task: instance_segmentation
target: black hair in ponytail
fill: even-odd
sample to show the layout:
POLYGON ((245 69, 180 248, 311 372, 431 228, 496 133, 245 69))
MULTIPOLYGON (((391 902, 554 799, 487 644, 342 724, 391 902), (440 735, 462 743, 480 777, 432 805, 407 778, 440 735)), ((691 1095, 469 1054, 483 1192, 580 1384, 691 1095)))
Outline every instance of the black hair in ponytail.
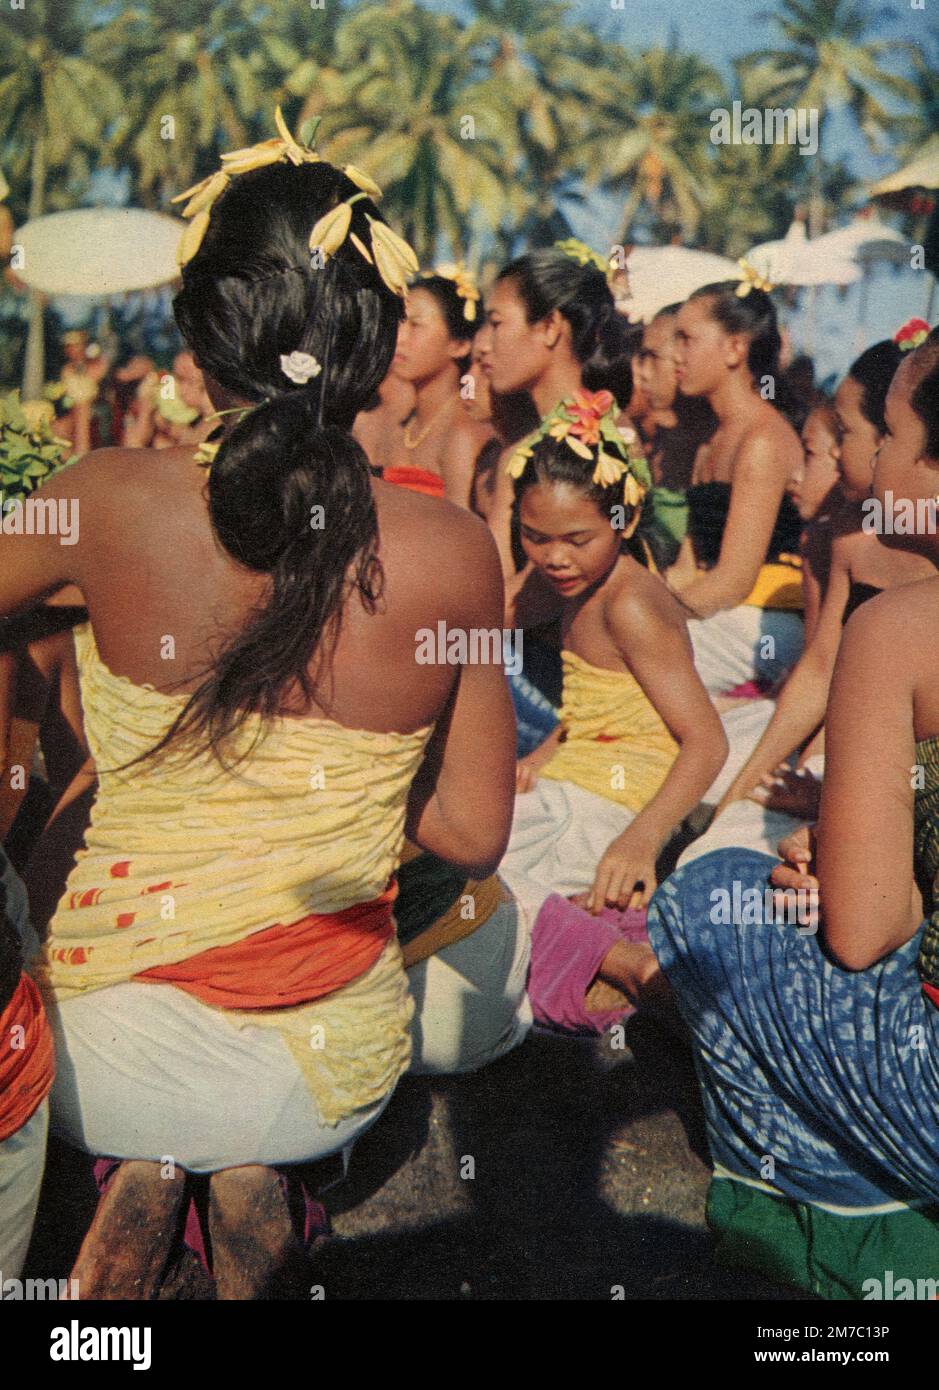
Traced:
POLYGON ((689 296, 690 301, 707 300, 709 314, 729 334, 744 334, 749 338, 748 367, 755 384, 759 386, 764 377, 776 378, 779 374, 779 359, 781 343, 776 310, 769 294, 755 287, 742 297, 738 295, 739 281, 725 281, 711 284, 698 289, 689 296))
POLYGON ((570 324, 572 352, 581 366, 584 386, 590 390, 610 389, 621 406, 627 405, 633 388, 629 366, 629 325, 618 312, 605 275, 599 268, 591 264, 582 265, 562 251, 546 249, 528 253, 513 261, 501 270, 496 280, 512 280, 525 308, 527 321, 535 324, 557 309, 570 324))
MULTIPOLYGON (((269 719, 281 708, 285 693, 299 692, 307 701, 338 637, 343 603, 351 588, 370 609, 381 594, 382 570, 377 556, 378 530, 367 457, 349 433, 353 420, 386 375, 395 346, 402 305, 348 238, 322 266, 312 259, 308 243, 313 224, 327 211, 360 190, 343 174, 325 161, 300 165, 276 164, 236 177, 214 207, 202 246, 183 272, 183 287, 173 303, 178 323, 201 368, 238 399, 260 403, 225 437, 212 466, 207 493, 212 524, 221 545, 241 566, 271 579, 266 603, 215 659, 213 666, 150 756, 177 742, 196 747, 207 742, 222 763, 228 742, 253 712, 269 719), (317 357, 322 370, 305 383, 294 383, 280 361, 295 351, 317 357)), ((367 247, 371 236, 365 214, 380 218, 370 199, 353 203, 351 229, 367 247)))

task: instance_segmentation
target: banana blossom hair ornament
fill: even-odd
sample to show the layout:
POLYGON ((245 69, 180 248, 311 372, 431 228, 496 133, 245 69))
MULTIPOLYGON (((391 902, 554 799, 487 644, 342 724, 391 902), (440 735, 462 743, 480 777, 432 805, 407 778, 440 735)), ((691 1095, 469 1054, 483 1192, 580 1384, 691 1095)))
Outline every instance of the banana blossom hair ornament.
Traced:
POLYGON ((584 242, 574 237, 570 237, 563 240, 554 241, 554 248, 582 266, 590 264, 606 275, 610 273, 610 267, 607 261, 584 242))
POLYGON ((894 342, 901 352, 914 351, 925 343, 931 331, 928 323, 920 318, 912 318, 895 333, 894 342))
POLYGON ((629 535, 638 523, 641 504, 651 486, 651 477, 646 460, 636 447, 637 435, 632 429, 619 427, 616 423, 615 401, 611 392, 604 390, 596 392, 581 389, 559 403, 545 418, 537 430, 521 441, 508 460, 506 471, 515 481, 522 476, 539 442, 546 437, 565 441, 569 448, 582 459, 596 462, 591 481, 597 486, 608 487, 623 481, 623 502, 637 511, 629 535))
MULTIPOLYGON (((321 157, 312 146, 319 119, 312 121, 308 144, 302 144, 290 133, 279 105, 274 112, 278 137, 222 155, 222 168, 174 198, 173 203, 187 200, 181 216, 190 222, 183 235, 177 255, 178 264, 182 267, 195 256, 207 230, 212 206, 228 187, 233 177, 275 163, 290 163, 296 166, 320 161, 321 157)), ((406 292, 408 278, 418 270, 418 261, 411 247, 385 224, 365 214, 370 230, 371 252, 350 228, 353 203, 361 198, 380 199, 382 190, 369 176, 352 164, 346 164, 341 170, 360 191, 325 214, 313 227, 309 241, 311 251, 320 251, 324 258, 334 253, 348 236, 362 256, 375 267, 389 289, 403 297, 406 292)))
POLYGON ((742 279, 735 292, 737 297, 745 298, 754 288, 768 294, 772 292, 775 287, 768 279, 760 275, 754 266, 743 257, 738 262, 742 275, 742 279))
POLYGON ((477 317, 477 305, 482 297, 471 273, 465 267, 462 260, 455 263, 448 263, 434 268, 432 274, 451 281, 455 284, 457 296, 463 300, 463 315, 465 322, 474 323, 477 317))

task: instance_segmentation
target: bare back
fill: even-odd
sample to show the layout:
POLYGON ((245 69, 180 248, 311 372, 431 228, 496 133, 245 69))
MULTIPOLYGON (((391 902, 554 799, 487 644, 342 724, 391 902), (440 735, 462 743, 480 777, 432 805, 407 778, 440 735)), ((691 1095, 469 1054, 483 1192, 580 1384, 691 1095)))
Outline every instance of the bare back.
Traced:
MULTIPOLYGON (((48 485, 43 494, 78 500, 80 521, 78 545, 63 548, 51 537, 17 537, 16 545, 43 544, 55 580, 76 582, 85 597, 102 659, 113 672, 171 693, 193 691, 219 649, 239 631, 266 596, 266 579, 240 568, 216 541, 208 515, 205 471, 195 464, 191 449, 98 451, 48 485)), ((377 612, 370 616, 355 593, 347 600, 330 674, 317 688, 315 705, 308 710, 286 703, 282 713, 323 715, 354 728, 409 732, 435 721, 454 686, 456 667, 416 662, 417 631, 444 621, 451 627, 478 623, 480 589, 499 589, 498 563, 483 523, 460 509, 375 481, 384 587, 377 612)))

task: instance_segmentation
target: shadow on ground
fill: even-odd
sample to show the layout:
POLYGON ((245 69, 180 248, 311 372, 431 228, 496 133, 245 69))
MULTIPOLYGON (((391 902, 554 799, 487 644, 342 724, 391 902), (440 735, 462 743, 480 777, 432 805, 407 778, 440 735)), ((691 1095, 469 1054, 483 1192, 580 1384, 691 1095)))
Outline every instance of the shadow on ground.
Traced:
MULTIPOLYGON (((708 1177, 703 1122, 690 1054, 680 1042, 652 1022, 636 1019, 626 1029, 626 1045, 534 1036, 509 1056, 474 1076, 404 1079, 380 1122, 358 1144, 346 1180, 322 1194, 333 1222, 333 1235, 318 1247, 308 1298, 321 1290, 326 1299, 774 1299, 802 1297, 751 1274, 717 1267, 703 1217, 708 1177)), ((52 1142, 27 1276, 65 1277, 92 1215, 96 1198, 88 1161, 52 1142)), ((192 1260, 173 1273, 162 1298, 212 1298, 212 1286, 192 1260)), ((336 1174, 335 1166, 323 1165, 313 1173, 324 1184, 336 1174)))

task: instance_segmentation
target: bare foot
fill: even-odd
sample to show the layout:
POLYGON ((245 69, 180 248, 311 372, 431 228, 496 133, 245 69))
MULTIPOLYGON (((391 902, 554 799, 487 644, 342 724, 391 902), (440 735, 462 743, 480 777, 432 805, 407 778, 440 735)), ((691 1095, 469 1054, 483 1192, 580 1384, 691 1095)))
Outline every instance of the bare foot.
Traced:
POLYGON ((103 1195, 69 1278, 77 1283, 77 1297, 81 1300, 155 1300, 178 1228, 181 1206, 186 1189, 186 1174, 180 1169, 171 1178, 161 1177, 161 1164, 153 1161, 131 1160, 122 1162, 103 1195))
POLYGON ((286 1199, 276 1172, 259 1164, 217 1171, 211 1178, 209 1217, 217 1295, 220 1300, 251 1300, 282 1296, 299 1273, 307 1268, 306 1257, 295 1234, 286 1199))
POLYGON ((587 1013, 601 1013, 630 1007, 630 1001, 623 992, 602 978, 597 977, 588 989, 585 998, 587 1013))
POLYGON ((616 942, 604 958, 598 972, 598 977, 622 992, 630 1003, 638 1006, 641 996, 648 990, 654 991, 657 977, 662 977, 659 965, 651 946, 645 943, 632 943, 623 940, 616 942))

